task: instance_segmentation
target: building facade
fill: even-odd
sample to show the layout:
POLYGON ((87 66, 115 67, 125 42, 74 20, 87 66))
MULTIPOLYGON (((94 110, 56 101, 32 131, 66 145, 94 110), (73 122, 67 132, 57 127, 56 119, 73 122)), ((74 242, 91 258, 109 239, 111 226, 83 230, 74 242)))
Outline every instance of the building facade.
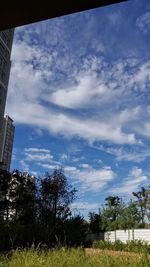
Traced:
POLYGON ((9 171, 10 169, 11 160, 13 144, 14 137, 14 133, 15 127, 13 125, 13 121, 7 114, 5 118, 3 118, 2 136, 2 142, 0 159, 1 165, 1 169, 3 169, 9 171))
MULTIPOLYGON (((1 31, 0 34, 0 167, 4 164, 1 160, 5 158, 9 159, 10 158, 10 151, 12 151, 12 147, 10 145, 10 148, 5 151, 4 148, 6 148, 5 140, 9 138, 7 137, 13 138, 14 128, 12 125, 12 120, 7 115, 4 119, 4 114, 5 110, 6 102, 8 87, 10 70, 11 65, 11 61, 10 59, 12 46, 14 31, 14 29, 7 29, 9 30, 1 31), (9 155, 6 157, 7 150, 9 153, 9 155), (6 128, 8 131, 8 133, 6 133, 6 128), (11 128, 11 132, 9 128, 9 126, 11 128), (12 132, 12 134, 9 133, 12 132)), ((13 139, 9 140, 6 141, 8 145, 13 143, 13 139)), ((5 165, 10 166, 10 160, 6 163, 5 161, 5 165)))

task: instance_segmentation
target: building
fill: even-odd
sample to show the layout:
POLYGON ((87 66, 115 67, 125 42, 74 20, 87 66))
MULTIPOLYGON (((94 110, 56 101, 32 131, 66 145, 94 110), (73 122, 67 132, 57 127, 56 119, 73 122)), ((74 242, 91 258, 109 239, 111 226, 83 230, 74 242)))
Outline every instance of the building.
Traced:
POLYGON ((13 37, 14 30, 12 29, 8 30, 7 30, 0 32, 0 128, 1 130, 3 120, 6 102, 8 86, 9 78, 11 63, 10 59, 13 37))
POLYGON ((15 127, 13 125, 13 121, 10 117, 6 115, 5 119, 4 117, 3 120, 2 134, 1 147, 1 156, 0 154, 1 169, 9 171, 10 170, 10 166, 12 153, 13 143, 14 137, 14 133, 15 127))
POLYGON ((10 166, 10 158, 11 158, 10 151, 12 151, 12 147, 13 139, 9 140, 8 142, 8 137, 13 138, 14 128, 14 126, 12 126, 12 120, 7 115, 4 119, 4 114, 5 110, 6 102, 8 87, 10 70, 11 65, 11 61, 10 59, 12 46, 14 31, 14 29, 7 29, 9 30, 1 31, 0 34, 0 162, 4 169, 4 166, 2 160, 1 162, 2 158, 4 160, 5 158, 5 163, 7 167, 7 171, 8 169, 9 171, 8 166, 10 166), (8 144, 9 146, 10 144, 10 148, 5 150, 5 147, 6 149, 8 144), (9 159, 7 163, 6 162, 6 158, 9 159), (6 144, 6 138, 7 139, 7 146, 6 144), (8 155, 6 156, 7 151, 8 151, 8 155), (5 132, 8 131, 7 133, 5 132))

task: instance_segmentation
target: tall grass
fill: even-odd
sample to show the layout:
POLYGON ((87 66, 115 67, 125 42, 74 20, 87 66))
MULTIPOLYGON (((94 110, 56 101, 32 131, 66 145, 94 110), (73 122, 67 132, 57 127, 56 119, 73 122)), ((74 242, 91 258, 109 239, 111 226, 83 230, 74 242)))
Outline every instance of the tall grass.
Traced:
POLYGON ((25 250, 17 250, 13 252, 11 256, 0 256, 0 267, 125 267, 129 266, 136 267, 150 267, 150 262, 148 256, 138 257, 134 258, 129 256, 123 257, 117 257, 109 256, 102 252, 100 255, 94 255, 90 256, 85 254, 84 250, 80 249, 70 249, 60 248, 62 249, 57 249, 49 251, 42 251, 33 249, 25 250))
POLYGON ((119 240, 117 240, 114 242, 99 240, 97 241, 93 241, 92 247, 95 248, 111 250, 120 251, 124 251, 140 253, 150 254, 150 244, 147 243, 147 242, 139 240, 131 241, 126 242, 128 243, 124 243, 119 240))

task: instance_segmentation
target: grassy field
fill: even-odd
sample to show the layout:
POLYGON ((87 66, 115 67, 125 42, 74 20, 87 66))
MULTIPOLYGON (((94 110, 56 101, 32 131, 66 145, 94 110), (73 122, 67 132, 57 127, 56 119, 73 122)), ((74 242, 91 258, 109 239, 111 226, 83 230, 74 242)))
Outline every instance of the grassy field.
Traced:
POLYGON ((80 249, 69 249, 69 250, 62 248, 62 249, 44 252, 45 251, 36 250, 32 249, 28 250, 17 250, 12 252, 11 255, 0 255, 0 267, 102 267, 124 267, 128 266, 137 267, 150 267, 150 261, 146 255, 142 256, 138 255, 134 257, 129 255, 124 255, 126 256, 121 255, 117 256, 109 255, 105 252, 100 253, 100 255, 91 255, 87 254, 84 250, 80 249))

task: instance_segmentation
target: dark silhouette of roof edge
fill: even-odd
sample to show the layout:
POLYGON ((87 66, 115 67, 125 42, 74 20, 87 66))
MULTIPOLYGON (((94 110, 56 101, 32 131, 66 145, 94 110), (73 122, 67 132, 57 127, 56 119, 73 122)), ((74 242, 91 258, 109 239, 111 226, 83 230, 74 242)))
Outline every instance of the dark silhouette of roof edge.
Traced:
POLYGON ((82 11, 100 7, 113 4, 124 2, 126 2, 129 0, 56 0, 52 2, 51 0, 12 0, 10 1, 6 0, 1 3, 0 14, 0 30, 2 30, 12 28, 19 26, 44 20, 57 17, 66 15, 82 11))

